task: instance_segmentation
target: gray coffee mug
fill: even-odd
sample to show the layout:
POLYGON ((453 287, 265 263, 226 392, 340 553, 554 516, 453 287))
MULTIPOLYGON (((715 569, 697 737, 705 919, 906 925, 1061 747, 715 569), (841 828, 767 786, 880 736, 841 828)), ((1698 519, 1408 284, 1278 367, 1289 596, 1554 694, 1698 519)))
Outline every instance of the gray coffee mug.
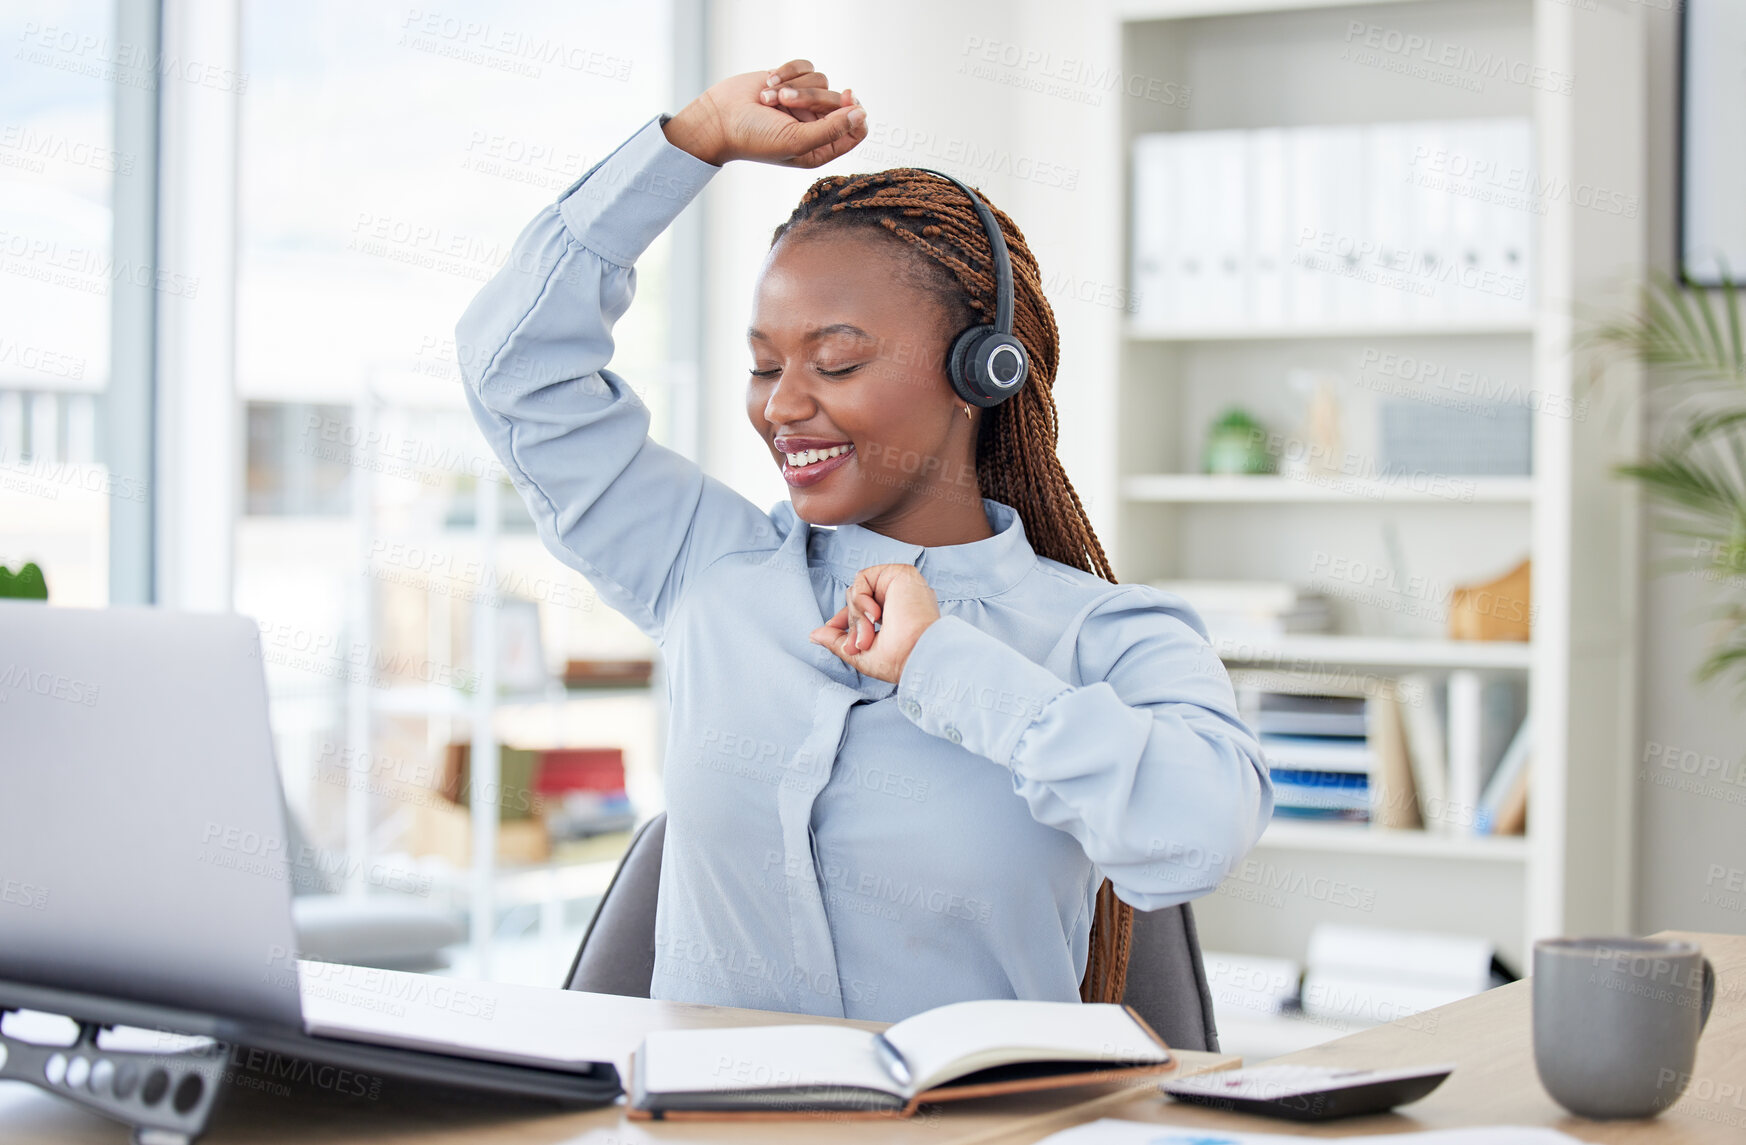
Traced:
POLYGON ((1694 942, 1628 938, 1550 938, 1535 943, 1531 984, 1535 1065, 1543 1086, 1559 1104, 1576 1115, 1597 1119, 1651 1117, 1678 1101, 1690 1080, 1698 1039, 1710 1013, 1715 991, 1714 969, 1694 942))

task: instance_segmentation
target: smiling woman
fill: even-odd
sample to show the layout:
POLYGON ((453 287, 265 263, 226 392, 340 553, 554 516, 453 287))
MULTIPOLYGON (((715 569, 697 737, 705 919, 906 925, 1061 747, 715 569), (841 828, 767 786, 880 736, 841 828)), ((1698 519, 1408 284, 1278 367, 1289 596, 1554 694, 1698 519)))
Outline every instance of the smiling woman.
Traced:
POLYGON ((793 494, 765 512, 648 436, 649 410, 610 368, 612 325, 631 303, 636 258, 726 162, 739 158, 811 168, 849 151, 866 135, 866 113, 803 60, 721 81, 675 116, 653 119, 529 223, 509 260, 461 317, 456 342, 481 349, 462 365, 473 416, 521 490, 547 547, 663 647, 673 711, 664 766, 668 819, 657 905, 654 997, 891 1021, 949 1002, 980 998, 1120 1000, 1130 911, 1171 907, 1211 891, 1260 836, 1273 807, 1268 772, 1198 617, 1180 598, 1142 585, 1118 585, 1055 455, 1055 332, 1032 255, 1007 216, 991 211, 1012 255, 1015 333, 1031 360, 1031 377, 1005 401, 963 400, 948 371, 947 352, 995 309, 997 259, 969 191, 914 169, 818 181, 777 236, 756 286, 746 410, 793 494))

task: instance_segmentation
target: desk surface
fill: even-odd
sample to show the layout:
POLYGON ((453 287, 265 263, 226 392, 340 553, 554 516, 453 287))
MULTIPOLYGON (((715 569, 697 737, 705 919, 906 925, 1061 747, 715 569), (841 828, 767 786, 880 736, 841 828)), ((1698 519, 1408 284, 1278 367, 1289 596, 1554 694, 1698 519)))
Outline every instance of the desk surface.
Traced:
MULTIPOLYGON (((1523 980, 1459 1002, 1275 1059, 1278 1064, 1357 1067, 1400 1066, 1453 1062, 1459 1066, 1430 1096, 1388 1114, 1338 1120, 1318 1125, 1195 1109, 1156 1095, 1133 1095, 1101 1107, 1094 1116, 1227 1131, 1313 1136, 1356 1136, 1502 1124, 1551 1127, 1583 1141, 1613 1145, 1735 1145, 1746 1142, 1746 936, 1665 932, 1654 937, 1689 939, 1699 944, 1717 972, 1717 999, 1700 1043, 1692 1081, 1679 1102, 1655 1119, 1605 1122, 1569 1116, 1540 1086, 1533 1061, 1529 980, 1523 980), (1728 1084, 1735 1090, 1719 1096, 1717 1091, 1728 1084)), ((997 1140, 1003 1145, 1032 1143, 1063 1126, 1024 1126, 997 1140)), ((1067 1124, 1093 1119, 1073 1116, 1067 1124)))
MULTIPOLYGON (((1150 1084, 1101 1087, 955 1103, 925 1109, 912 1120, 654 1123, 625 1121, 623 1107, 530 1114, 527 1104, 388 1081, 375 1100, 347 1097, 295 1081, 278 1091, 236 1085, 220 1106, 204 1142, 458 1142, 595 1145, 632 1145, 643 1142, 912 1142, 916 1145, 1026 1145, 1064 1128, 1101 1117, 1118 1117, 1175 1126, 1313 1136, 1357 1136, 1492 1124, 1544 1125, 1602 1145, 1739 1145, 1746 1132, 1746 936, 1665 933, 1698 941, 1718 971, 1717 1001, 1700 1045, 1693 1082, 1680 1102, 1656 1120, 1599 1123, 1567 1115, 1540 1087, 1534 1070, 1530 1037, 1529 984, 1525 981, 1278 1059, 1282 1063, 1326 1065, 1406 1065, 1454 1060, 1459 1068, 1432 1095, 1395 1113, 1312 1125, 1205 1111, 1165 1100, 1150 1084), (1717 1096, 1718 1087, 1730 1084, 1742 1092, 1717 1096)), ((19 1083, 0 1083, 0 1139, 114 1145, 126 1139, 121 1127, 19 1083)), ((605 1008, 630 1045, 644 1028, 823 1021, 790 1014, 612 998, 605 1008)), ((1237 1062, 1230 1056, 1179 1053, 1185 1071, 1226 1068, 1237 1062)))
MULTIPOLYGON (((910 1119, 657 1123, 628 1121, 624 1105, 579 1110, 386 1079, 331 1079, 326 1087, 274 1070, 273 1064, 240 1068, 235 1054, 228 1086, 199 1145, 243 1143, 463 1142, 473 1145, 539 1145, 562 1142, 578 1145, 624 1145, 659 1141, 708 1142, 828 1141, 856 1145, 901 1142, 916 1145, 967 1145, 1005 1136, 1021 1125, 1044 1120, 1055 1129, 1100 1115, 1094 1111, 1130 1098, 1134 1082, 948 1103, 923 1109, 910 1119), (353 1096, 368 1085, 376 1086, 375 1096, 353 1096)), ((596 994, 591 1008, 603 1028, 599 1041, 610 1047, 622 1076, 628 1076, 628 1056, 649 1029, 823 1023, 832 1020, 789 1013, 682 1004, 596 994)), ((120 1145, 128 1139, 125 1127, 20 1082, 0 1082, 0 1142, 27 1141, 120 1145)), ((1235 1056, 1175 1051, 1184 1074, 1239 1065, 1235 1056)), ((877 1030, 887 1023, 838 1021, 851 1027, 877 1030)), ((1155 1093, 1155 1078, 1139 1083, 1155 1093)))

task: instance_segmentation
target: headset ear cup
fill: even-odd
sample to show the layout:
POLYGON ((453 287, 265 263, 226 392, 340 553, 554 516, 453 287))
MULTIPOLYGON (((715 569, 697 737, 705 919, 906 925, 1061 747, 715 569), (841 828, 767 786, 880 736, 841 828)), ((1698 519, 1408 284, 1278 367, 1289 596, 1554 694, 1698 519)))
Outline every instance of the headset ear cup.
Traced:
POLYGON ((991 325, 975 325, 967 328, 958 335, 950 351, 948 361, 948 374, 955 392, 961 399, 975 405, 984 407, 993 404, 983 390, 975 371, 976 351, 985 338, 995 332, 991 325))
POLYGON ((1023 343, 1016 336, 995 331, 976 348, 974 362, 976 385, 987 393, 996 401, 1004 401, 1016 394, 1027 383, 1029 372, 1029 357, 1023 343))

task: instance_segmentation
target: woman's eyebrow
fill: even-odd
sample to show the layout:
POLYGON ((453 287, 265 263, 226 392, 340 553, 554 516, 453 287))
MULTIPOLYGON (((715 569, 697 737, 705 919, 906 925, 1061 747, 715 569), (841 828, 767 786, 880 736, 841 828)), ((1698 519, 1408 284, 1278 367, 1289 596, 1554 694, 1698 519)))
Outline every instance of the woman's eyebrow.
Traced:
MULTIPOLYGON (((851 323, 834 323, 810 331, 803 337, 806 342, 814 342, 833 335, 847 335, 870 341, 877 341, 876 337, 851 323)), ((769 336, 756 328, 748 328, 747 334, 748 340, 759 341, 770 341, 769 336)))

